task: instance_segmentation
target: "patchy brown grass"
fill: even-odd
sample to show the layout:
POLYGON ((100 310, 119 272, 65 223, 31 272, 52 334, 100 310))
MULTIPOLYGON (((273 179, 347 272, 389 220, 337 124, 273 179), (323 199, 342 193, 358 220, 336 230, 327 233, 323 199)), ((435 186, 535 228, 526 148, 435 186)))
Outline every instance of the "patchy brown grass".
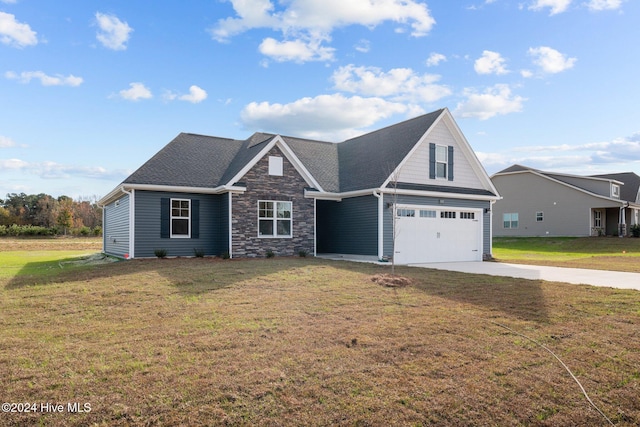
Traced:
POLYGON ((0 388, 3 402, 91 403, 91 412, 82 414, 0 413, 0 425, 218 425, 605 425, 604 419, 586 402, 577 385, 553 357, 532 342, 499 326, 503 324, 548 346, 571 368, 596 404, 619 426, 638 425, 640 416, 640 292, 397 267, 398 273, 413 283, 405 287, 382 287, 370 279, 389 272, 386 267, 306 258, 219 261, 205 258, 127 261, 40 278, 18 276, 0 281, 0 388))
POLYGON ((59 236, 57 237, 25 237, 21 238, 7 237, 0 237, 0 252, 19 251, 49 251, 76 250, 80 251, 89 250, 101 251, 102 247, 102 237, 65 237, 59 236))

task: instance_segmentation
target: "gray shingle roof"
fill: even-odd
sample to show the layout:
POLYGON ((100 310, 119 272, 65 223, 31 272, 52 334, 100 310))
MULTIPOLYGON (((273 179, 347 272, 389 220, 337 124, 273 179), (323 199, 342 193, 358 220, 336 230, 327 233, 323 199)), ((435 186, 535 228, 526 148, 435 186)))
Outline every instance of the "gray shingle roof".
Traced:
POLYGON ((623 173, 619 173, 596 175, 592 177, 608 179, 619 181, 625 183, 621 188, 620 199, 632 202, 636 202, 636 200, 640 186, 640 176, 632 172, 627 172, 623 173))
POLYGON ((123 182, 130 184, 143 184, 211 188, 219 186, 223 175, 239 152, 244 142, 230 139, 184 133, 181 133, 123 182))
MULTIPOLYGON (((318 141, 286 136, 282 138, 324 190, 330 192, 343 192, 380 187, 398 165, 433 124, 444 110, 441 109, 340 143, 318 141)), ((238 140, 185 133, 181 133, 124 181, 125 184, 142 184, 212 188, 227 184, 235 184, 230 182, 276 135, 267 133, 256 133, 245 140, 238 140)))

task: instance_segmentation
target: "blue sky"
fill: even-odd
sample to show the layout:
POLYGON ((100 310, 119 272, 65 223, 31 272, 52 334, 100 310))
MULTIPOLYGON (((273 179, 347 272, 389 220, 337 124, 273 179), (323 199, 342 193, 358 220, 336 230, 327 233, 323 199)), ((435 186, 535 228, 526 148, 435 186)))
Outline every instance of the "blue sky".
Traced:
POLYGON ((335 142, 444 107, 449 108, 489 174, 516 163, 547 170, 583 174, 631 171, 640 174, 640 8, 638 0, 198 0, 180 1, 125 0, 91 1, 0 0, 0 198, 13 191, 79 197, 103 196, 181 132, 245 139, 257 130, 335 142))

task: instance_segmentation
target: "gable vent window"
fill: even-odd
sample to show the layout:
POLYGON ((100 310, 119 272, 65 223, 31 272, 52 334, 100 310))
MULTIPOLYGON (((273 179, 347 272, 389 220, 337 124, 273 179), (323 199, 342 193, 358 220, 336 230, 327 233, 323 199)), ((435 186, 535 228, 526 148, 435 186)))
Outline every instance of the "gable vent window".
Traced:
POLYGON ((616 184, 612 184, 611 187, 611 193, 613 198, 615 198, 619 199, 620 197, 620 186, 616 184))
POLYGON ((454 181, 454 147, 452 146, 438 145, 434 143, 429 143, 429 179, 445 179, 449 181, 454 181))
POLYGON ((536 212, 536 222, 543 222, 544 220, 544 213, 540 211, 541 212, 536 212))
POLYGON ((283 176, 283 158, 281 157, 269 156, 269 175, 274 176, 283 176))

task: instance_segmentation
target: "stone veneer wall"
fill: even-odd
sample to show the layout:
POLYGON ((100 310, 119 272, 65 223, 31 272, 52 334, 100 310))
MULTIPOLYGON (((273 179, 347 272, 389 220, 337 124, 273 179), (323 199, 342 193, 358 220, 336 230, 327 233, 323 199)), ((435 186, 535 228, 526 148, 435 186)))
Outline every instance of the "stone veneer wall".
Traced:
POLYGON ((232 199, 232 257, 264 257, 269 250, 273 251, 276 256, 287 256, 298 255, 299 251, 304 249, 311 257, 314 253, 314 199, 304 199, 304 188, 309 186, 276 146, 266 155, 243 177, 239 181, 246 184, 247 191, 242 194, 233 194, 232 199), (292 238, 258 238, 258 200, 279 201, 292 201, 292 238), (272 176, 268 174, 269 162, 269 156, 283 157, 283 176, 272 176))

